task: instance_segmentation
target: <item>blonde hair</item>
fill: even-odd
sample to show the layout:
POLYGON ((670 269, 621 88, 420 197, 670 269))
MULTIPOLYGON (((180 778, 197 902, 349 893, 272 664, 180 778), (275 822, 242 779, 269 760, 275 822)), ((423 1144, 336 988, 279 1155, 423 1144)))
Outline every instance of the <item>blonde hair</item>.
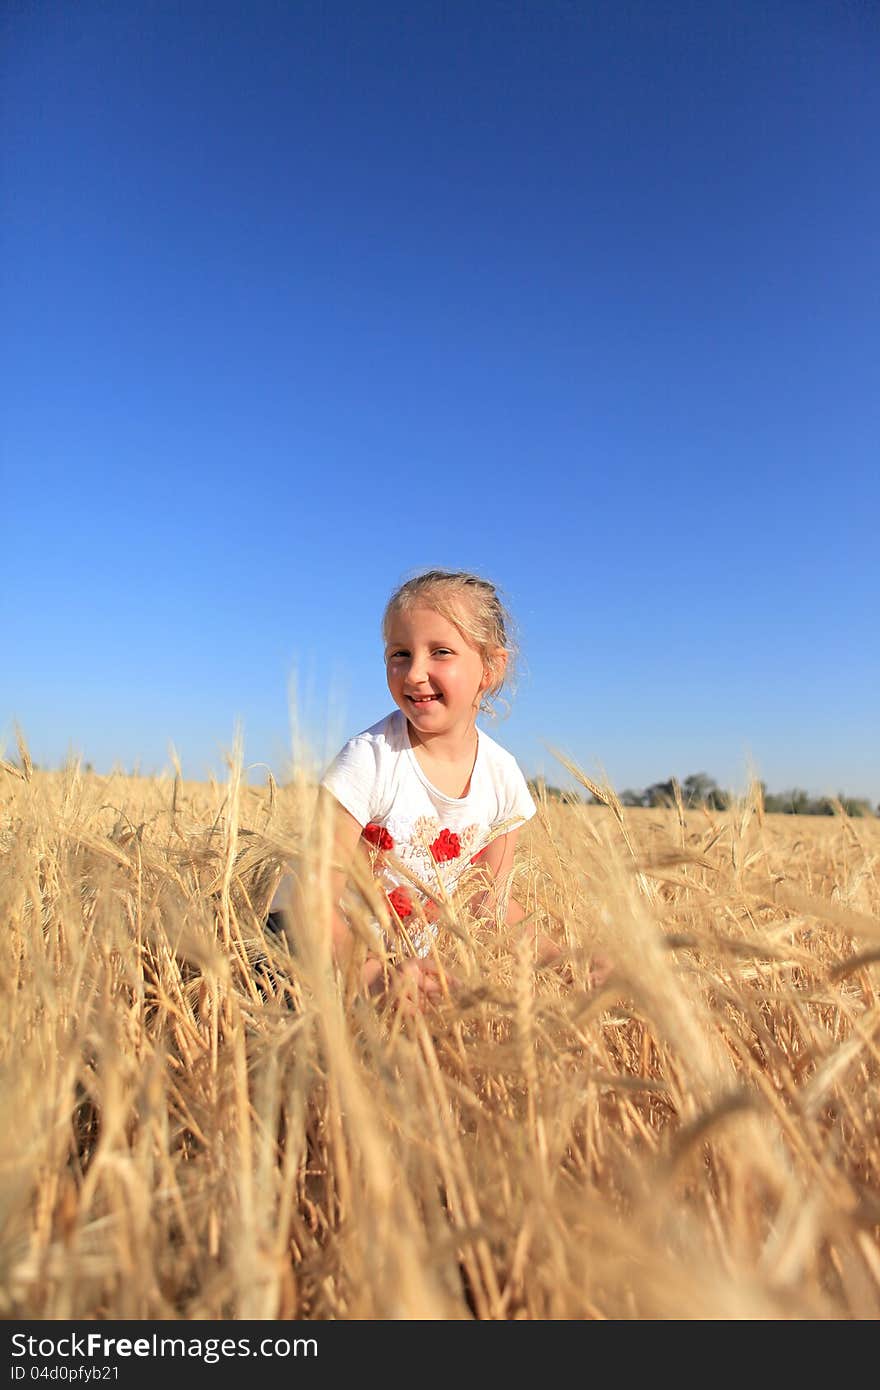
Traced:
POLYGON ((494 584, 470 572, 454 572, 434 569, 426 571, 406 581, 393 593, 386 606, 382 621, 382 641, 388 642, 390 622, 394 614, 416 606, 429 606, 453 624, 467 641, 479 651, 485 667, 492 673, 493 680, 482 694, 479 711, 493 718, 497 716, 496 702, 504 685, 511 687, 517 648, 512 634, 513 622, 494 584), (506 660, 499 659, 499 651, 506 654, 506 660))

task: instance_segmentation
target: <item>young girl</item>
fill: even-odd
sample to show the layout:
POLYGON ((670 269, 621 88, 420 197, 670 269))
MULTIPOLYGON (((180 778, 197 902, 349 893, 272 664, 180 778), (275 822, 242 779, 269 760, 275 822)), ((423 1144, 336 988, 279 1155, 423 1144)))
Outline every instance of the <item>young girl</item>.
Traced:
MULTIPOLYGON (((509 924, 523 919, 523 909, 507 895, 519 827, 535 813, 536 807, 515 758, 476 726, 476 717, 502 688, 512 654, 507 616, 492 583, 468 573, 431 570, 404 583, 388 601, 382 625, 388 686, 397 708, 344 745, 322 779, 317 819, 332 816, 337 863, 348 866, 358 852, 369 855, 372 871, 385 892, 391 924, 413 950, 401 969, 429 996, 441 988, 430 953, 440 901, 454 890, 462 874, 478 863, 484 888, 469 901, 473 910, 494 916, 497 898, 509 924)), ((345 964, 355 940, 338 903, 348 877, 342 867, 335 871, 331 887, 333 947, 338 963, 345 964)), ((361 978, 370 993, 383 985, 383 963, 369 954, 361 978)))

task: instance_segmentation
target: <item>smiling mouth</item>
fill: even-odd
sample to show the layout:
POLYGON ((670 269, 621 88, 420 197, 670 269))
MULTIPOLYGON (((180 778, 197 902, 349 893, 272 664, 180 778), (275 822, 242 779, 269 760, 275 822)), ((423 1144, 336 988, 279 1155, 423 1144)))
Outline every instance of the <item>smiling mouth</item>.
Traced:
POLYGON ((424 705, 443 698, 439 694, 433 694, 435 695, 417 697, 407 696, 408 699, 413 703, 417 705, 424 705))

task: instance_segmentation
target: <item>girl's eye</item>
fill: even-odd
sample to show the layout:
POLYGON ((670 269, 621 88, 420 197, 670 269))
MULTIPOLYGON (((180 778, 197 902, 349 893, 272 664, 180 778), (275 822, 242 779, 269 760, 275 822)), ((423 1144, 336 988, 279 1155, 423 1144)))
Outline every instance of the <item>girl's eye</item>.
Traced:
MULTIPOLYGON (((393 660, 400 657, 405 657, 409 656, 408 650, 397 650, 389 653, 387 660, 393 660)), ((434 655, 451 655, 452 653, 450 649, 441 648, 434 650, 434 655)))

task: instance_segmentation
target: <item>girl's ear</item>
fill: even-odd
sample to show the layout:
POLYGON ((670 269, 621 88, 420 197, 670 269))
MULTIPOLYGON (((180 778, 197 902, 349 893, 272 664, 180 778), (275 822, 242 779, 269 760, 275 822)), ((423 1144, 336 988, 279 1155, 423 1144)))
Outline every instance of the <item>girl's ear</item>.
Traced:
POLYGON ((484 662, 484 672, 480 687, 481 691, 498 682, 502 679, 507 666, 508 654, 504 648, 496 648, 488 656, 484 662))

